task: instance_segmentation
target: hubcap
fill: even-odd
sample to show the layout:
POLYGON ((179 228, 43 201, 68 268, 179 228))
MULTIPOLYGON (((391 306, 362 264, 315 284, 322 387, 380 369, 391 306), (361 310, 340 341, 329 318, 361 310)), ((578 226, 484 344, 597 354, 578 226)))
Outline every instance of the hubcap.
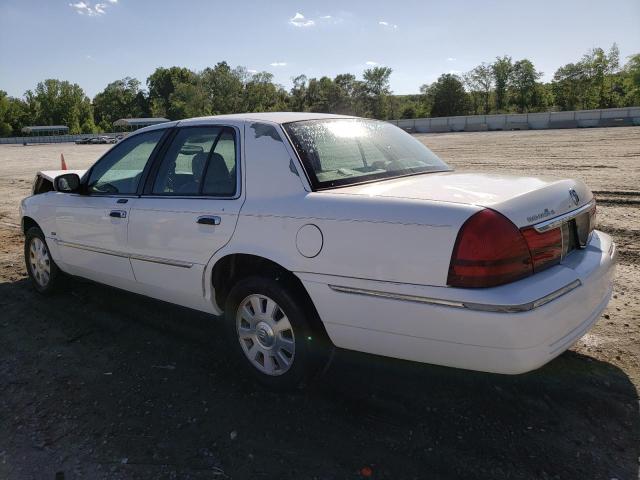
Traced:
POLYGON ((236 316, 236 323, 238 338, 244 354, 254 367, 265 374, 273 376, 281 375, 287 372, 293 363, 295 352, 295 339, 293 330, 289 320, 284 312, 276 302, 267 296, 256 294, 252 294, 245 298, 239 305, 236 316))
POLYGON ((35 237, 32 240, 29 247, 29 264, 30 262, 32 276, 39 286, 44 287, 48 285, 50 278, 50 260, 49 253, 45 244, 40 238, 35 237))

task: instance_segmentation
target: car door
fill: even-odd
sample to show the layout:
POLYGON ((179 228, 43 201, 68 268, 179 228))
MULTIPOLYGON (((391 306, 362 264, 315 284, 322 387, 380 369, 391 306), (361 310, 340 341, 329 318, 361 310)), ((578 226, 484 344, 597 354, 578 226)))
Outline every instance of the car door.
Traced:
POLYGON ((212 255, 230 240, 235 228, 242 201, 240 175, 240 130, 234 126, 210 125, 178 128, 170 144, 156 161, 145 187, 143 195, 131 204, 128 243, 131 253, 131 262, 136 280, 144 285, 146 294, 178 304, 206 311, 212 310, 204 295, 204 270, 212 255))
POLYGON ((142 176, 153 153, 160 143, 166 129, 159 129, 134 135, 109 150, 91 169, 87 174, 82 194, 59 194, 56 204, 56 228, 55 237, 64 264, 69 273, 116 286, 122 286, 121 282, 134 280, 133 272, 130 264, 127 245, 127 231, 131 201, 136 198, 142 176))

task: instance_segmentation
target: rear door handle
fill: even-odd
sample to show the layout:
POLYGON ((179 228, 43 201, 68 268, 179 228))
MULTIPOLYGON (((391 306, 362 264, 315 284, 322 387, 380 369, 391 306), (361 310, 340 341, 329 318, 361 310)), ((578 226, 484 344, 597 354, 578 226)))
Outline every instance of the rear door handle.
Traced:
POLYGON ((199 224, 208 225, 220 225, 221 221, 221 217, 217 216, 199 216, 197 220, 198 225, 199 224))
POLYGON ((109 214, 110 217, 119 218, 126 218, 127 216, 127 212, 123 210, 111 210, 109 214))

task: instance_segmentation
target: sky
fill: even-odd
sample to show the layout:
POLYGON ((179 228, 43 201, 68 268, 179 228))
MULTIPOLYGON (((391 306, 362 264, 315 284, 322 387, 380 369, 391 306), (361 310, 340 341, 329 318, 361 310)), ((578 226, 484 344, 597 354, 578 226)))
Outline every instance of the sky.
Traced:
POLYGON ((380 64, 392 68, 391 87, 395 94, 418 93, 421 85, 434 82, 441 73, 462 73, 482 62, 490 62, 497 56, 508 54, 515 59, 529 58, 548 81, 559 66, 576 61, 592 47, 607 48, 617 41, 623 62, 628 55, 640 52, 640 0, 550 0, 416 1, 282 0, 261 1, 175 0, 0 0, 0 88, 13 96, 21 96, 43 79, 56 78, 78 83, 91 98, 110 82, 127 76, 137 78, 143 83, 156 67, 184 66, 198 71, 224 60, 233 66, 241 65, 252 71, 268 71, 274 74, 275 81, 290 89, 292 77, 303 74, 309 77, 353 73, 359 77, 366 68, 380 64))

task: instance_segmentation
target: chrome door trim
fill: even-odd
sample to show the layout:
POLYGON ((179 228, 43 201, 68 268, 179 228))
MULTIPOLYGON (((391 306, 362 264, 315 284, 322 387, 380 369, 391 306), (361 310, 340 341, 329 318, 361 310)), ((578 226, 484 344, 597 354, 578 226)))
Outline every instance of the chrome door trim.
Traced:
POLYGON ((131 255, 128 257, 132 260, 136 260, 166 265, 178 267, 183 268, 189 268, 193 267, 193 263, 176 260, 162 258, 158 257, 139 255, 131 255))
POLYGON ((132 260, 136 260, 184 268, 192 268, 194 264, 193 263, 157 257, 131 254, 92 246, 63 241, 58 239, 54 239, 57 245, 104 254, 132 260))
POLYGON ((58 239, 54 239, 55 243, 59 246, 61 246, 99 253, 123 258, 129 258, 129 255, 123 252, 120 252, 93 246, 64 241, 58 239))
POLYGON ((471 310, 501 313, 518 313, 532 310, 548 303, 573 290, 582 284, 580 280, 576 280, 534 301, 522 304, 502 305, 484 304, 433 298, 404 294, 364 289, 344 286, 328 285, 331 290, 343 293, 370 296, 402 301, 414 302, 456 308, 463 308, 471 310))
POLYGON ((560 226, 565 222, 570 220, 591 209, 595 204, 595 199, 592 199, 591 201, 579 208, 549 220, 542 222, 533 225, 533 227, 538 233, 542 233, 549 230, 556 228, 560 226))

